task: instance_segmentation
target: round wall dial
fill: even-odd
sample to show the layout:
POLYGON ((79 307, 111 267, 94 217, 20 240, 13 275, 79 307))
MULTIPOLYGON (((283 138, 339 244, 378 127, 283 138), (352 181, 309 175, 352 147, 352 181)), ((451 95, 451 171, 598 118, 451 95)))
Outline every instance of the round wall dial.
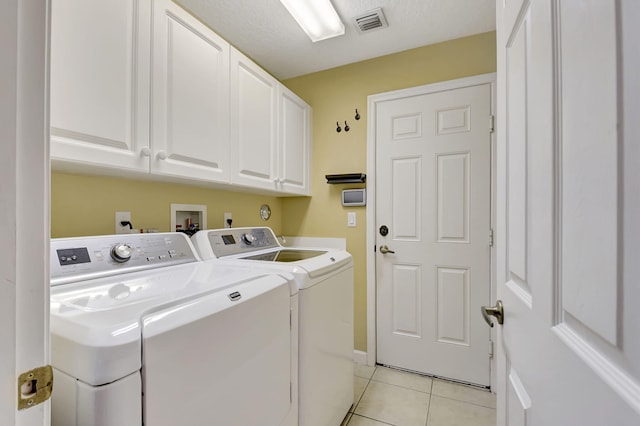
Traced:
POLYGON ((269 205, 265 204, 261 206, 260 211, 260 216, 262 219, 262 220, 266 221, 270 218, 271 214, 271 211, 269 205))

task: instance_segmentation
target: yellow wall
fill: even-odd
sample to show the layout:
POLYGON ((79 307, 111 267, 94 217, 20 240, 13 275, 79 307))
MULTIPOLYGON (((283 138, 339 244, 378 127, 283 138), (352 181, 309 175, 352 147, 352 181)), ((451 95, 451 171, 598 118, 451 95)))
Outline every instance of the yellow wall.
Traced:
POLYGON ((115 211, 130 211, 134 228, 157 228, 162 232, 170 232, 171 216, 171 203, 207 205, 207 228, 223 228, 224 212, 232 212, 234 227, 264 225, 271 227, 277 234, 281 234, 282 208, 281 199, 275 197, 232 192, 178 184, 132 180, 109 177, 90 176, 53 172, 51 182, 51 237, 55 238, 60 237, 113 234, 115 230, 115 211), (262 221, 259 215, 260 206, 265 203, 270 206, 273 215, 267 222, 262 221))
POLYGON ((347 249, 355 257, 355 348, 366 352, 366 215, 364 207, 342 208, 340 198, 342 189, 359 187, 363 185, 327 185, 323 175, 334 173, 366 172, 366 158, 367 96, 379 93, 496 71, 496 46, 495 31, 432 45, 291 79, 283 82, 287 86, 313 107, 313 130, 312 175, 313 195, 311 199, 296 198, 283 200, 283 234, 291 235, 343 237, 347 239, 347 249), (347 228, 347 211, 357 212, 357 228, 347 228), (345 119, 351 128, 349 132, 336 133, 336 120, 343 128, 345 119), (353 119, 356 107, 362 116, 358 122, 353 119))

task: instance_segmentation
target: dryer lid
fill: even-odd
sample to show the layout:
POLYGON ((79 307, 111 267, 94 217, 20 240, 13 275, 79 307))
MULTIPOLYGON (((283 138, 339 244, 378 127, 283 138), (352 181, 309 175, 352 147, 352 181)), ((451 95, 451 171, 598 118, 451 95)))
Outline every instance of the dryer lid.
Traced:
MULTIPOLYGON (((97 386, 115 381, 141 369, 141 362, 143 318, 154 312, 185 304, 204 296, 219 291, 232 292, 234 287, 266 274, 253 270, 216 262, 197 262, 147 271, 143 271, 51 287, 50 327, 51 331, 52 366, 90 385, 97 386)), ((281 275, 278 280, 288 282, 281 275)))

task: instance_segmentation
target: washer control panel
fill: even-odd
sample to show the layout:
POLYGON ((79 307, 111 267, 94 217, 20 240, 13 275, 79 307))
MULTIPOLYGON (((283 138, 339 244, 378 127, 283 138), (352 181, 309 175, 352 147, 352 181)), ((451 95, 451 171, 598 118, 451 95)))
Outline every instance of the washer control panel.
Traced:
POLYGON ((178 264, 198 261, 198 258, 188 237, 181 233, 156 233, 152 234, 124 234, 103 236, 51 239, 51 256, 50 269, 51 285, 55 285, 112 275, 168 266, 178 264))
POLYGON ((259 227, 257 228, 229 228, 214 230, 200 231, 207 233, 209 243, 216 257, 220 258, 225 256, 241 254, 271 248, 280 247, 277 238, 271 229, 267 227, 259 227))

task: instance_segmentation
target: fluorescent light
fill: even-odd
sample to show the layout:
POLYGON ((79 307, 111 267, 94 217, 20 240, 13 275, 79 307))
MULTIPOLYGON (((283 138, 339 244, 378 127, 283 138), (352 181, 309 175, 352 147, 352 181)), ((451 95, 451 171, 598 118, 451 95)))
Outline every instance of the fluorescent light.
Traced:
POLYGON ((345 28, 337 13, 329 0, 280 0, 297 22, 313 42, 315 42, 345 34, 345 28))

